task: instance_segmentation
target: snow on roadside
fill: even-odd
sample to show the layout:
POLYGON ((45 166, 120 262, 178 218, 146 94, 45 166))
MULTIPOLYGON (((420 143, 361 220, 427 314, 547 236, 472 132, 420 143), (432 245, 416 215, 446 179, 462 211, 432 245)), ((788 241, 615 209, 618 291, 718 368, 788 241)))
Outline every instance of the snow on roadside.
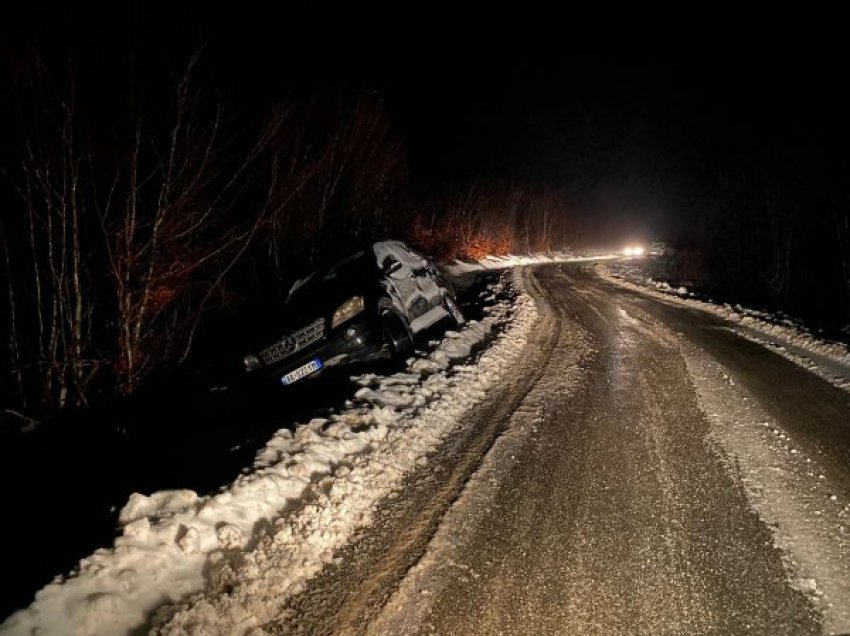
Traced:
POLYGON ((597 261, 621 258, 619 254, 608 253, 597 255, 580 255, 567 251, 557 251, 553 252, 524 255, 487 256, 477 261, 463 261, 457 260, 451 264, 444 266, 445 270, 454 275, 458 275, 470 272, 492 269, 500 269, 525 265, 549 263, 564 263, 597 261))
POLYGON ((850 348, 843 343, 826 340, 813 334, 804 327, 785 316, 771 314, 746 308, 739 305, 719 304, 695 298, 685 287, 674 288, 665 282, 657 281, 645 276, 637 268, 625 267, 600 266, 596 269, 602 277, 613 283, 654 297, 703 310, 725 319, 737 325, 736 333, 777 353, 808 370, 815 373, 835 386, 850 391, 850 348))
POLYGON ((829 471, 816 450, 806 450, 806 444, 792 438, 729 373, 725 368, 696 346, 682 340, 682 351, 702 408, 711 423, 711 439, 718 447, 729 472, 743 481, 749 502, 770 529, 776 546, 782 551, 785 569, 791 586, 806 594, 824 617, 825 634, 844 634, 850 630, 850 508, 840 478, 829 471))
POLYGON ((361 386, 342 412, 276 433, 256 457, 254 469, 217 494, 201 497, 189 490, 162 491, 149 496, 134 494, 119 514, 123 532, 110 549, 102 548, 83 560, 70 576, 58 579, 38 592, 33 603, 0 624, 0 634, 126 634, 147 626, 156 610, 155 631, 162 634, 205 633, 245 634, 272 619, 282 600, 298 591, 326 565, 359 528, 369 524, 374 505, 393 490, 410 468, 427 461, 427 455, 497 383, 507 376, 522 352, 538 315, 533 300, 521 290, 520 277, 516 277, 517 294, 513 297, 502 288, 511 284, 506 273, 490 292, 503 298, 487 308, 481 322, 469 321, 460 332, 449 332, 434 352, 411 361, 406 372, 385 377, 368 374, 357 379, 361 386), (492 344, 473 365, 459 362, 492 334, 496 334, 492 344))

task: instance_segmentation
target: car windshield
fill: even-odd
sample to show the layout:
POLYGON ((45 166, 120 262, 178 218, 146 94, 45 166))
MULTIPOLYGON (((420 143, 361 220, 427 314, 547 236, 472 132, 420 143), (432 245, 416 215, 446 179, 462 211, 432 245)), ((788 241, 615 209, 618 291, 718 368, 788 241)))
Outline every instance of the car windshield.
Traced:
POLYGON ((290 290, 287 303, 298 302, 312 293, 321 282, 332 282, 343 276, 362 271, 365 267, 367 262, 364 251, 359 251, 340 260, 327 267, 315 270, 307 276, 296 281, 290 290))
POLYGON ((326 270, 322 278, 326 281, 331 281, 338 277, 340 273, 344 273, 353 267, 358 267, 363 266, 361 262, 365 254, 362 250, 337 262, 326 270))

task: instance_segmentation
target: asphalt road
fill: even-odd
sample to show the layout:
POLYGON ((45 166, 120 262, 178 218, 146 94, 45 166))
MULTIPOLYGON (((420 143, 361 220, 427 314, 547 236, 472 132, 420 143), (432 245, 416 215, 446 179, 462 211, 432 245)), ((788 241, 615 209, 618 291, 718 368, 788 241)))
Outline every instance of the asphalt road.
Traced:
MULTIPOLYGON (((740 430, 743 419, 722 425, 724 409, 746 404, 753 417, 768 418, 794 441, 793 455, 775 460, 783 476, 805 457, 815 457, 838 501, 850 501, 850 395, 779 356, 735 334, 725 322, 699 311, 675 306, 605 283, 589 268, 551 264, 524 272, 525 284, 541 305, 541 322, 513 381, 495 392, 466 425, 437 452, 427 466, 410 477, 400 495, 382 504, 376 525, 349 548, 337 567, 330 568, 291 603, 287 619, 268 629, 282 633, 593 634, 809 634, 844 632, 840 598, 827 602, 793 584, 794 541, 781 550, 769 525, 770 502, 784 503, 782 488, 755 506, 748 471, 771 432, 740 430), (695 380, 694 361, 700 356, 735 379, 707 413, 705 379, 695 380), (747 437, 754 439, 738 459, 722 444, 747 437)), ((845 540, 826 533, 821 542, 838 548, 804 555, 803 564, 820 572, 818 558, 833 579, 828 591, 846 589, 850 572, 845 540)), ((804 476, 793 483, 813 497, 820 485, 808 486, 804 476)))

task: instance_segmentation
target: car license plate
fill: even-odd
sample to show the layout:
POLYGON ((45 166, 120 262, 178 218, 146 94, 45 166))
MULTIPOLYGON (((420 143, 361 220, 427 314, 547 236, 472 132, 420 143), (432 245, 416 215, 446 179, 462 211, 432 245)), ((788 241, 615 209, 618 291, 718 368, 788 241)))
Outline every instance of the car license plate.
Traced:
POLYGON ((289 385, 323 368, 323 363, 318 357, 296 369, 286 374, 281 377, 281 383, 284 385, 289 385))

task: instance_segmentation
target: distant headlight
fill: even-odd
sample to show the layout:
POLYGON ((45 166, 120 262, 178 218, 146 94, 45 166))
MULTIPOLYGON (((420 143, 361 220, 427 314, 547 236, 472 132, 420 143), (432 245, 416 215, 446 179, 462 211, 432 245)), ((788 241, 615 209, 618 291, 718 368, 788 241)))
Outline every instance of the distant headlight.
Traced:
POLYGON ((365 306, 363 296, 355 296, 348 299, 337 308, 333 315, 331 328, 333 329, 363 311, 365 306))
POLYGON ((245 369, 249 372, 253 371, 257 369, 261 366, 261 362, 258 356, 253 354, 249 354, 243 358, 243 362, 245 369))
POLYGON ((645 251, 643 247, 639 246, 627 246, 623 251, 624 256, 635 257, 642 256, 645 251))

